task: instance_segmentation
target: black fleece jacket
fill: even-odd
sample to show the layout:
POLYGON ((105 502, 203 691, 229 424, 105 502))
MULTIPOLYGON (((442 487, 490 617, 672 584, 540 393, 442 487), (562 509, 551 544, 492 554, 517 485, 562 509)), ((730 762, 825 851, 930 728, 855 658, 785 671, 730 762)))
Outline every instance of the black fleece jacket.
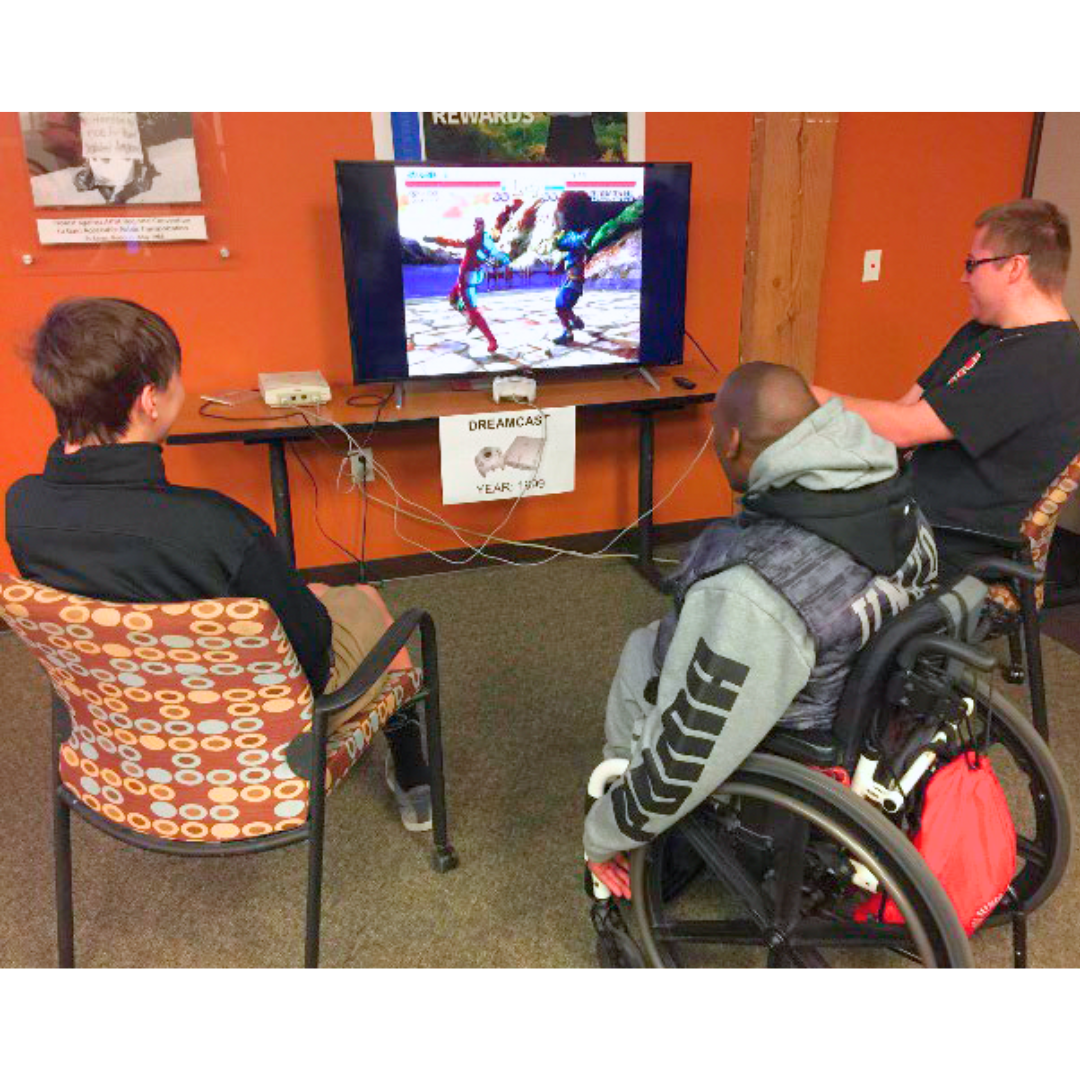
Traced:
POLYGON ((266 600, 276 612, 316 695, 326 686, 330 668, 331 623, 326 610, 289 563, 268 526, 255 514, 219 492, 170 484, 165 476, 161 447, 150 442, 88 447, 67 456, 59 439, 49 450, 44 474, 21 478, 7 492, 5 534, 21 576, 70 592, 116 602, 170 602, 219 597, 252 597, 266 600))

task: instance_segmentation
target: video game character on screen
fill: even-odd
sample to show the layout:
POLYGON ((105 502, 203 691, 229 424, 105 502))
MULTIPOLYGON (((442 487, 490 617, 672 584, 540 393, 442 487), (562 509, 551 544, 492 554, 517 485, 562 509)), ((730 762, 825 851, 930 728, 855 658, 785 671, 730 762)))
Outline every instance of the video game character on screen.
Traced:
POLYGON ((574 342, 573 329, 584 329, 584 322, 573 310, 584 290, 585 270, 588 254, 588 244, 592 230, 588 226, 591 215, 592 200, 584 190, 564 191, 557 204, 555 216, 557 231, 553 240, 554 246, 564 254, 565 279, 556 296, 555 307, 564 332, 554 339, 555 344, 566 345, 574 342))
POLYGON ((575 166, 465 168, 436 166, 400 166, 395 169, 405 308, 405 328, 409 375, 455 375, 477 370, 499 372, 632 363, 640 357, 640 340, 644 169, 639 166, 613 167, 575 166))
MULTIPOLYGON (((465 315, 470 330, 478 328, 487 341, 489 354, 498 351, 498 343, 483 315, 475 304, 478 287, 485 281, 485 270, 489 265, 509 266, 510 260, 506 254, 495 247, 493 237, 487 234, 483 217, 477 217, 474 221, 474 230, 472 235, 465 241, 439 237, 423 237, 426 242, 465 249, 460 265, 457 279, 448 297, 450 304, 465 315)), ((503 210, 496 222, 493 232, 496 239, 513 211, 520 205, 520 201, 503 210)))

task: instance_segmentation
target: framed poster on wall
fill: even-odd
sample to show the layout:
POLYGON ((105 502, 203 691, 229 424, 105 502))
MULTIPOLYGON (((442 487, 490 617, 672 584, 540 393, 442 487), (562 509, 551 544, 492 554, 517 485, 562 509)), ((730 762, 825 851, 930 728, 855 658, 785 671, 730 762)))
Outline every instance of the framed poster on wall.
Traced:
POLYGON ((19 115, 34 207, 50 207, 200 203, 201 194, 191 113, 81 112, 24 112, 19 115))
POLYGON ((23 275, 224 268, 233 254, 229 238, 227 150, 221 114, 178 112, 27 112, 0 115, 0 185, 11 195, 0 203, 0 273, 23 275))
POLYGON ((422 160, 466 164, 489 162, 530 162, 573 163, 640 161, 645 159, 645 113, 616 112, 401 112, 371 114, 376 157, 381 160, 422 160))

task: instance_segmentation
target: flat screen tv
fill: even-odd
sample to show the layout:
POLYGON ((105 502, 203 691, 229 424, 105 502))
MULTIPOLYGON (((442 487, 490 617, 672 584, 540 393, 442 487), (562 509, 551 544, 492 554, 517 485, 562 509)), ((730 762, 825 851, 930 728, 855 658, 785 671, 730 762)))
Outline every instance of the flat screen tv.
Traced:
POLYGON ((509 165, 442 165, 383 162, 335 162, 354 375, 356 383, 497 374, 681 363, 684 331, 687 240, 691 168, 689 164, 509 165))

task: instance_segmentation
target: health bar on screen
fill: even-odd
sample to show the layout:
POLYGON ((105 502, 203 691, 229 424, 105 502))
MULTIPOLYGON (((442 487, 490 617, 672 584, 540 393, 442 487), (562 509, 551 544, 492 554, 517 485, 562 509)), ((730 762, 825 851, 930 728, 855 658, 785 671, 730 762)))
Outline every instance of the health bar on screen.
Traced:
POLYGON ((427 188, 443 187, 448 188, 454 187, 459 188, 499 188, 503 185, 501 181, 465 181, 452 180, 448 181, 406 181, 405 186, 427 188))

